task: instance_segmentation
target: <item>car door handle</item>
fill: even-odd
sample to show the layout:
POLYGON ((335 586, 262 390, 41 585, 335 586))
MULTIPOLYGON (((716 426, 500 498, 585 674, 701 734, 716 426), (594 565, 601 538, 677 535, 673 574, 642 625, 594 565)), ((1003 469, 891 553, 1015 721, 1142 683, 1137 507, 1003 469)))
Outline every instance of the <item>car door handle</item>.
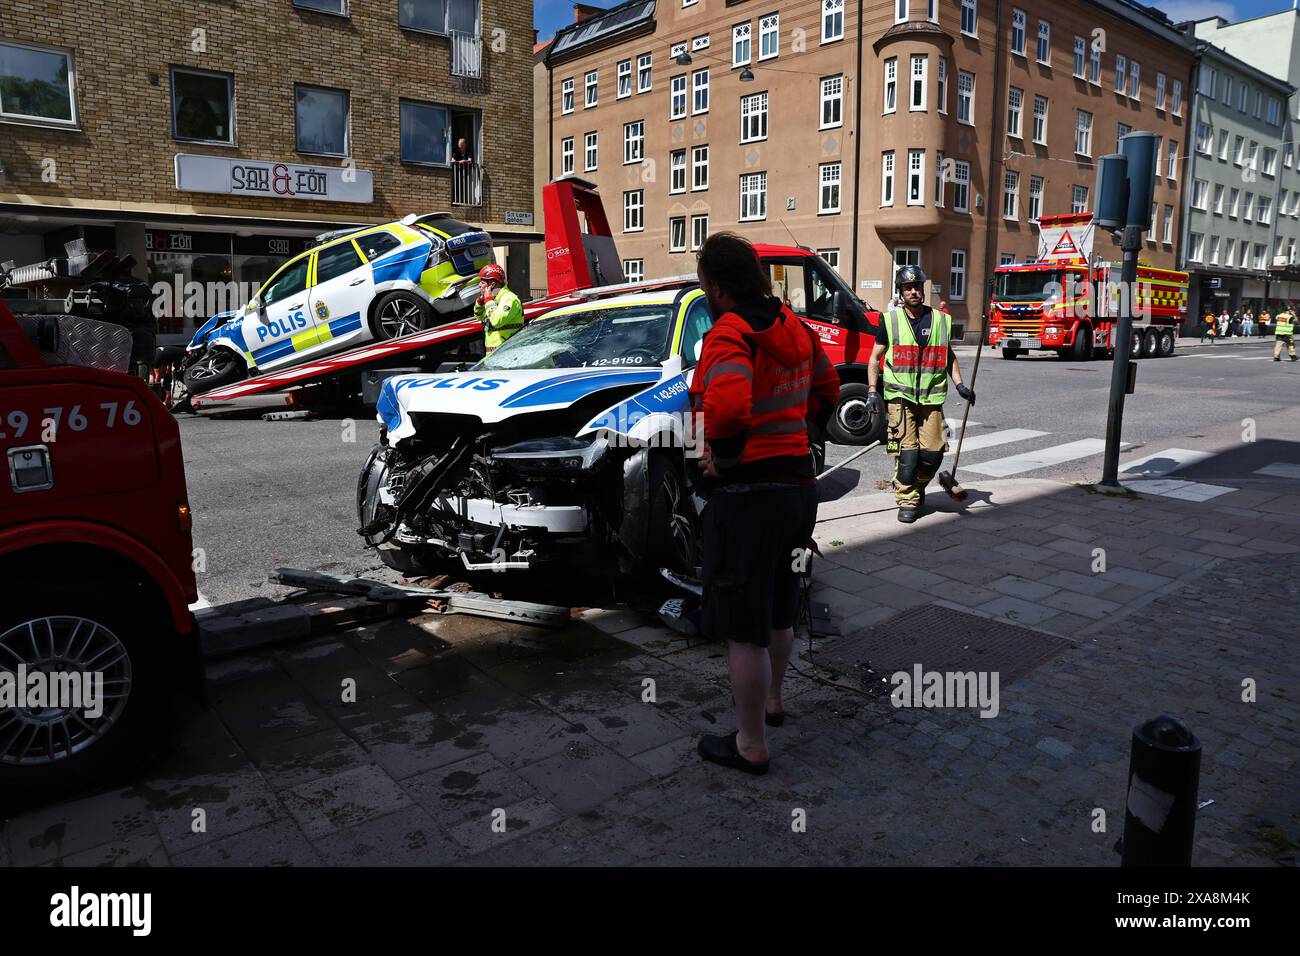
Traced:
POLYGON ((354 287, 363 284, 365 281, 364 277, 352 281, 349 285, 354 287))
POLYGON ((302 309, 305 303, 299 303, 290 306, 289 308, 292 310, 302 309))

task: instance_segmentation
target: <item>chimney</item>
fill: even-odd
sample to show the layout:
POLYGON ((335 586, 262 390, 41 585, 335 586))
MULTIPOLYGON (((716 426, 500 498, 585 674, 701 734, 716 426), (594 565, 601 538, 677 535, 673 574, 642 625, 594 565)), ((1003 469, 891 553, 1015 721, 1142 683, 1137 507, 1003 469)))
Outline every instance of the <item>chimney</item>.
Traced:
POLYGON ((578 3, 574 3, 574 23, 581 23, 590 18, 606 12, 604 8, 598 7, 588 4, 578 3))

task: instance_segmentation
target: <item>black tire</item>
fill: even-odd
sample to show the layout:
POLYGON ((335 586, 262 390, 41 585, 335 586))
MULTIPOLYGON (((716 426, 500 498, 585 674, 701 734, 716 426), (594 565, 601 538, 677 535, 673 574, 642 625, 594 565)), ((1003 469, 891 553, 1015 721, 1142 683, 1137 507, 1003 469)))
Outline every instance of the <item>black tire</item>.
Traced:
POLYGON ((700 562, 700 520, 696 513, 689 489, 679 469, 667 453, 652 453, 648 459, 648 481, 649 503, 645 541, 647 545, 642 571, 658 579, 660 568, 666 567, 680 573, 694 574, 700 562))
POLYGON ((1176 338, 1173 329, 1162 329, 1159 334, 1158 357, 1170 357, 1174 354, 1176 346, 1176 338))
POLYGON ((1092 342, 1091 327, 1082 323, 1076 333, 1074 342, 1068 351, 1069 359, 1073 361, 1086 361, 1092 358, 1092 342))
POLYGON ((1159 351, 1159 335, 1156 329, 1152 328, 1148 328, 1143 334, 1142 350, 1144 358, 1154 358, 1158 357, 1159 351))
MULTIPOLYGON (((413 577, 430 576, 458 569, 465 571, 462 564, 428 546, 406 544, 395 540, 390 540, 377 548, 376 554, 384 565, 404 575, 413 577)), ((376 520, 376 505, 379 491, 387 479, 390 448, 383 444, 375 444, 358 478, 356 500, 359 527, 364 528, 376 520)), ((379 539, 365 538, 367 544, 372 544, 379 539)))
POLYGON ((849 382, 842 385, 839 399, 827 424, 827 434, 831 441, 844 445, 867 445, 882 438, 886 425, 883 401, 880 413, 873 415, 867 406, 868 386, 858 382, 849 382))
POLYGON ((385 294, 376 301, 372 311, 371 326, 376 339, 388 340, 412 334, 430 328, 432 309, 424 299, 413 293, 399 290, 385 294))
POLYGON ((1001 350, 1002 358, 1008 360, 1017 358, 1021 354, 1019 349, 1014 349, 1002 348, 1001 350))
POLYGON ((1141 331, 1132 331, 1130 345, 1130 360, 1136 360, 1143 357, 1143 337, 1141 331))
POLYGON ((182 637, 173 631, 169 620, 162 620, 139 582, 113 581, 84 582, 73 588, 38 578, 11 582, 13 597, 0 606, 0 642, 11 648, 3 655, 6 667, 16 666, 15 656, 32 668, 103 673, 103 694, 127 690, 119 701, 104 700, 102 715, 86 724, 65 719, 66 709, 52 708, 41 711, 7 708, 0 712, 0 807, 11 808, 41 804, 118 780, 176 742, 176 705, 182 684, 176 669, 182 637), (47 622, 51 650, 32 645, 29 636, 32 622, 47 622), (33 746, 44 740, 44 752, 34 756, 33 746), (73 650, 84 641, 84 647, 74 660, 73 650))
POLYGON ((238 354, 228 349, 209 347, 205 353, 192 365, 185 370, 184 382, 191 395, 199 395, 240 381, 247 376, 247 366, 238 354))

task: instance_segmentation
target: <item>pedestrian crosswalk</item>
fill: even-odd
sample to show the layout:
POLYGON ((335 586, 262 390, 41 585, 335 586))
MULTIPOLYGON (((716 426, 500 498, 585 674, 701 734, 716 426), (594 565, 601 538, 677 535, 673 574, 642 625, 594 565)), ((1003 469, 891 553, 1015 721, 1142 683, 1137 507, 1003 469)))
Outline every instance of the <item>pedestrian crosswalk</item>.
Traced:
POLYGON ((1102 454, 1105 447, 1104 439, 1088 438, 982 462, 969 464, 963 461, 960 465, 964 470, 996 477, 1008 477, 1102 454))

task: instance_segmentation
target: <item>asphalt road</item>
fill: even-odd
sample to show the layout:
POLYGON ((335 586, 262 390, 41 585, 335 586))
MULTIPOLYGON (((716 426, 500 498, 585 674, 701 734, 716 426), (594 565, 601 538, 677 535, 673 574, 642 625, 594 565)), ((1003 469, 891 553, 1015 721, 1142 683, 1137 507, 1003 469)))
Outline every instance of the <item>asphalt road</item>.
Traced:
MULTIPOLYGON (((182 416, 181 423, 197 547, 202 548, 205 568, 198 576, 202 599, 212 604, 285 592, 264 582, 267 572, 283 565, 352 574, 385 572, 356 536, 355 491, 357 475, 377 434, 378 424, 362 409, 307 421, 264 422, 259 411, 182 416)), ((1123 464, 1156 455, 1140 472, 1148 479, 1170 474, 1202 481, 1227 480, 1279 462, 1300 466, 1300 363, 1271 363, 1272 341, 1182 349, 1172 358, 1138 362, 1138 390, 1126 403, 1123 464), (1247 419, 1254 423, 1254 441, 1242 442, 1247 419)), ((1031 477, 1093 482, 1100 478, 1110 373, 1110 362, 1066 363, 1050 353, 1006 361, 995 351, 984 352, 976 386, 978 399, 960 463, 963 485, 999 477, 1031 477)), ((869 493, 892 472, 892 462, 877 448, 828 479, 826 498, 869 493)), ((974 348, 959 350, 968 381, 974 362, 974 348)), ((953 393, 946 413, 959 422, 962 404, 953 393)), ((856 450, 835 446, 827 458, 832 464, 856 450)))

